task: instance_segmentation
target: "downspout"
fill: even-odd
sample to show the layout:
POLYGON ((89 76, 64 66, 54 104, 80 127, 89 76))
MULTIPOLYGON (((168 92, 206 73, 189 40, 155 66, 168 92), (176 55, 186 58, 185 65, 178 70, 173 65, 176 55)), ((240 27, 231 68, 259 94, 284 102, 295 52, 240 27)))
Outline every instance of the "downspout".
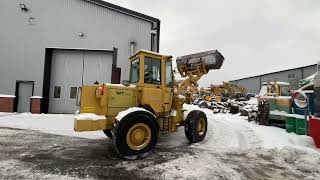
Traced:
POLYGON ((160 19, 157 23, 157 51, 159 54, 160 46, 160 19))

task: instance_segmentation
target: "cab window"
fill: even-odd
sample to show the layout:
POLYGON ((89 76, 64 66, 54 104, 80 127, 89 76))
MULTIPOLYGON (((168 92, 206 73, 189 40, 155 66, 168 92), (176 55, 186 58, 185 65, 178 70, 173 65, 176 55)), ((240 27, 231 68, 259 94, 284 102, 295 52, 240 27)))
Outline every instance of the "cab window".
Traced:
POLYGON ((166 62, 166 86, 169 87, 173 87, 172 71, 172 66, 171 62, 166 62))
POLYGON ((130 78, 130 82, 133 83, 137 83, 139 81, 140 67, 140 62, 139 58, 136 59, 131 62, 130 78))
POLYGON ((144 75, 144 83, 151 84, 155 84, 160 85, 161 83, 161 63, 160 59, 151 58, 149 57, 145 57, 144 62, 144 66, 145 70, 144 75))

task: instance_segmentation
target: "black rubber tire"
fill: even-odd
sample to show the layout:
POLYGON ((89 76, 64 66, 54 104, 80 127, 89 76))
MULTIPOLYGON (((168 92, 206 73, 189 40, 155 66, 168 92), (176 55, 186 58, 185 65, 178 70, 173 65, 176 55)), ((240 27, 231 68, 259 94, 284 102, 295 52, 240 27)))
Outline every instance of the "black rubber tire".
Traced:
POLYGON ((185 134, 190 143, 195 143, 203 141, 206 135, 207 129, 208 127, 207 118, 204 112, 197 110, 192 110, 188 115, 186 119, 185 128, 185 134), (198 122, 202 117, 205 121, 205 130, 203 134, 201 135, 197 132, 197 128, 198 122))
POLYGON ((113 138, 113 135, 111 129, 105 129, 107 130, 103 130, 104 134, 111 139, 113 138))
POLYGON ((127 115, 118 122, 116 124, 114 131, 114 143, 118 152, 123 158, 128 159, 135 159, 144 157, 153 151, 154 151, 155 147, 156 147, 157 141, 158 130, 155 118, 149 113, 145 111, 136 111, 127 115), (138 123, 143 123, 149 126, 149 127, 151 131, 151 139, 149 144, 144 148, 140 150, 135 150, 130 148, 127 143, 126 138, 127 133, 132 126, 138 123))

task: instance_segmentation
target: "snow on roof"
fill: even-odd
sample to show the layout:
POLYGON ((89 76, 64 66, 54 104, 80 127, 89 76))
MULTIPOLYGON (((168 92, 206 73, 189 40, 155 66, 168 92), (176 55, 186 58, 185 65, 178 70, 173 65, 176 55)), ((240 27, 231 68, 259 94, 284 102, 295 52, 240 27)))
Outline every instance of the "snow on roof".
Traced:
POLYGON ((278 96, 277 99, 292 99, 292 97, 290 96, 278 96))
POLYGON ((304 79, 306 80, 313 80, 315 76, 315 74, 314 74, 310 76, 306 78, 304 79))
POLYGON ((131 57, 136 55, 141 52, 149 53, 154 55, 163 56, 171 57, 173 56, 169 55, 162 54, 155 52, 143 49, 142 49, 138 51, 131 56, 131 57))
POLYGON ((309 87, 314 86, 314 82, 312 82, 310 83, 305 85, 298 89, 298 91, 304 91, 304 89, 308 89, 309 87))
POLYGON ((5 98, 15 98, 17 96, 12 95, 0 94, 0 97, 5 98))
MULTIPOLYGON (((284 85, 289 86, 290 84, 290 83, 278 81, 276 81, 276 84, 280 85, 284 85)), ((267 85, 267 82, 264 82, 263 85, 267 85)), ((274 84, 274 82, 269 82, 270 84, 274 84)))

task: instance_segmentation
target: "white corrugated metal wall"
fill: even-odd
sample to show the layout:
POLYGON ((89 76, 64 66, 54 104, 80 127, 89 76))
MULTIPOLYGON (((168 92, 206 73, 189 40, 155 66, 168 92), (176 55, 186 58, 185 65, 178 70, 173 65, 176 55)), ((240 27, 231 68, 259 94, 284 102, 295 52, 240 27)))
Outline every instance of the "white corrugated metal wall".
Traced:
POLYGON ((130 55, 130 42, 135 42, 135 49, 151 49, 151 22, 134 17, 94 4, 81 0, 19 0, 15 1, 9 0, 1 0, 0 5, 1 9, 0 14, 0 20, 1 24, 0 33, 0 94, 14 94, 16 80, 24 80, 35 81, 34 95, 42 95, 42 91, 45 53, 45 48, 78 49, 104 49, 111 50, 115 47, 118 48, 118 59, 117 66, 122 68, 121 75, 121 79, 127 79, 129 75, 129 66, 128 58, 130 55), (26 12, 21 10, 19 6, 20 3, 24 3, 29 10, 26 12), (80 32, 84 33, 83 37, 77 36, 80 32))
POLYGON ((263 75, 251 77, 246 78, 237 80, 229 81, 232 83, 238 84, 243 86, 247 88, 248 92, 257 93, 259 93, 261 85, 261 83, 269 81, 275 81, 273 80, 279 81, 283 81, 288 82, 291 84, 292 88, 297 89, 299 88, 298 84, 299 80, 303 79, 315 73, 316 71, 316 65, 309 65, 311 66, 301 67, 296 69, 292 69, 263 75))

